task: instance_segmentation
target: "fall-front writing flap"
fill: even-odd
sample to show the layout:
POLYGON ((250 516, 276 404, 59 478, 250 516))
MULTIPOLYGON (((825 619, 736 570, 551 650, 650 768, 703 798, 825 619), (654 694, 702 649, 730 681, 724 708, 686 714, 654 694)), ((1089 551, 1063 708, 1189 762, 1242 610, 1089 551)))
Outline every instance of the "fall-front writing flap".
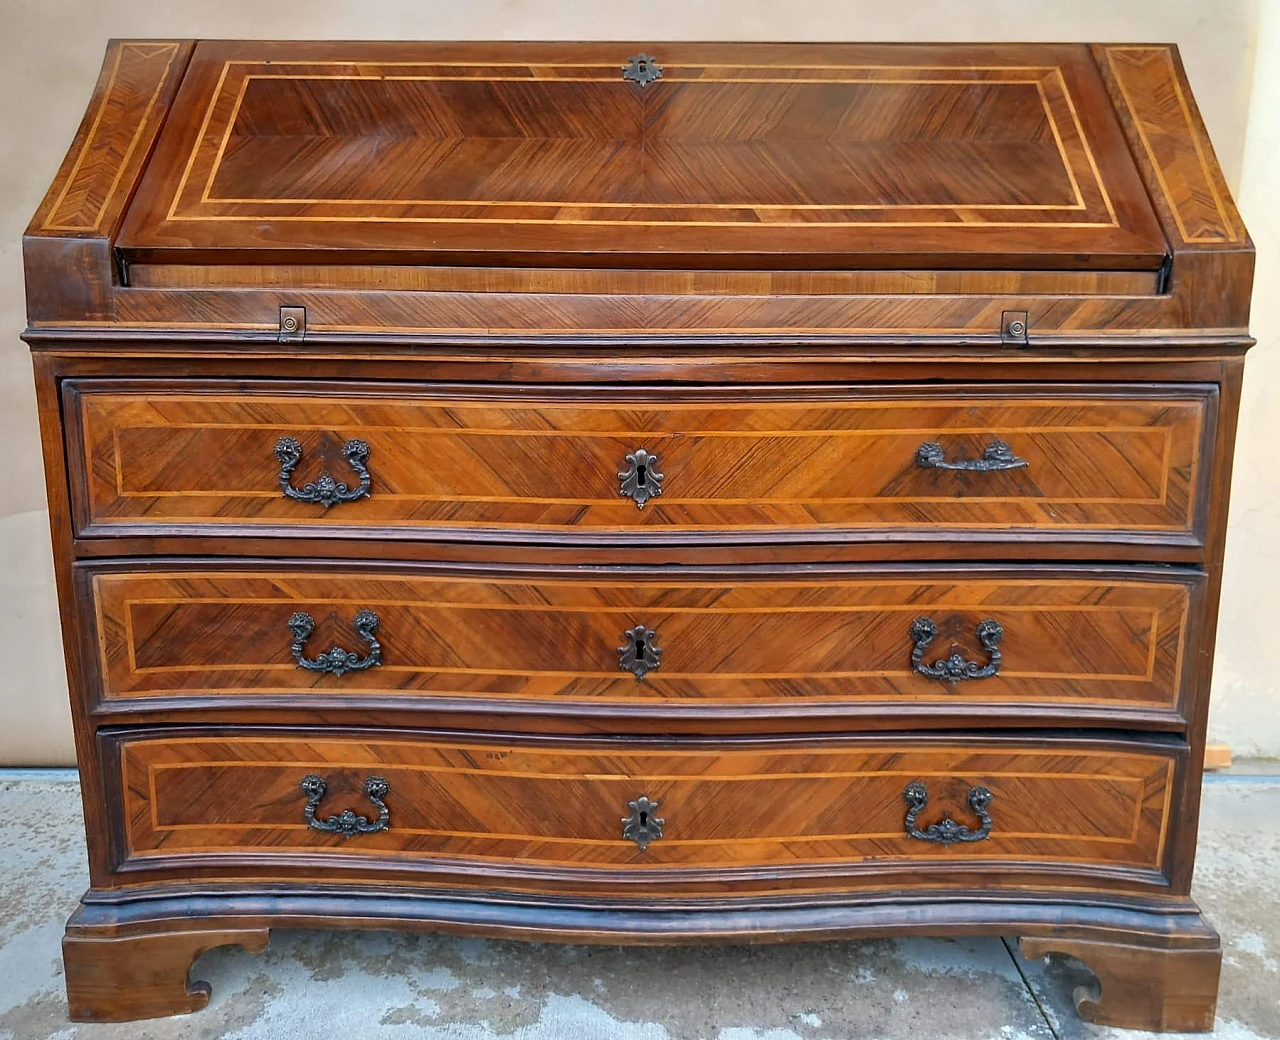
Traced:
POLYGON ((1089 50, 1075 45, 492 44, 200 42, 117 243, 126 259, 151 262, 279 263, 283 262, 754 268, 1156 269, 1167 248, 1089 50))

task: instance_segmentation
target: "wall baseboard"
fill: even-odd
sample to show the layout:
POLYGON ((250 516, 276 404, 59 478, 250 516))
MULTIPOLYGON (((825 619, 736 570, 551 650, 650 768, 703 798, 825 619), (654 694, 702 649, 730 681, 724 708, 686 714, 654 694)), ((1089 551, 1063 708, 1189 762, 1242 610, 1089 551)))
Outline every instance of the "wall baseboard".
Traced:
POLYGON ((48 768, 0 767, 0 785, 9 782, 66 783, 79 783, 78 771, 74 768, 48 768))

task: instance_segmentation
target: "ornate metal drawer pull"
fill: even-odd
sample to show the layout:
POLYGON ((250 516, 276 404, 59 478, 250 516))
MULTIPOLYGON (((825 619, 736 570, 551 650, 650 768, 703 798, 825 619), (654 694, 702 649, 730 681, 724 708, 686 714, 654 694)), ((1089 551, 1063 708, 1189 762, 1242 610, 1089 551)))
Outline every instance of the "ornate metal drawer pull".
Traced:
POLYGON ((630 815, 622 818, 623 838, 634 841, 643 853, 647 848, 648 844, 662 837, 665 820, 654 815, 659 803, 642 796, 628 803, 632 811, 630 815))
POLYGON ((354 627, 359 637, 369 644, 369 652, 363 657, 336 646, 312 660, 304 656, 304 644, 315 629, 315 622, 311 615, 304 612, 295 613, 289 618, 288 626, 293 636, 290 650, 297 667, 312 671, 327 673, 339 676, 351 671, 360 671, 381 664, 381 646, 375 635, 380 623, 377 615, 370 610, 362 609, 354 617, 354 627))
POLYGON ((356 439, 345 442, 342 451, 343 457, 359 477, 359 484, 354 488, 335 480, 325 471, 313 482, 307 483, 300 489, 293 488, 291 478, 302 457, 301 443, 292 437, 283 437, 276 444, 274 452, 281 466, 280 487, 286 497, 303 502, 321 504, 327 509, 334 505, 370 496, 371 478, 367 465, 370 449, 365 441, 356 439))
POLYGON ((923 656, 925 651, 938 635, 937 627, 930 617, 919 617, 911 625, 910 636, 914 644, 911 656, 911 663, 914 671, 926 677, 949 682, 987 678, 998 674, 1002 661, 1002 656, 998 647, 1003 637, 1003 627, 993 619, 982 620, 977 626, 976 633, 981 644, 989 655, 988 663, 983 665, 967 660, 956 650, 949 657, 940 659, 931 665, 924 663, 923 656))
POLYGON ((301 788, 308 798, 303 814, 311 828, 328 833, 337 833, 348 839, 358 835, 377 833, 389 829, 389 809, 384 800, 389 792, 388 780, 378 776, 371 776, 364 782, 364 793, 378 811, 378 818, 371 822, 367 817, 356 814, 352 809, 345 809, 338 815, 329 816, 326 820, 317 819, 316 812, 328 789, 325 782, 319 775, 309 774, 301 781, 301 788))
POLYGON ((906 836, 914 839, 946 845, 979 841, 989 838, 992 828, 992 820, 987 811, 994 795, 986 787, 978 786, 971 787, 966 798, 969 808, 979 819, 981 826, 976 831, 957 823, 948 816, 920 831, 914 824, 918 815, 927 805, 929 796, 925 784, 914 780, 905 787, 903 795, 908 807, 905 819, 906 836))
POLYGON ((660 667, 660 660, 663 650, 656 645, 658 636, 656 630, 648 629, 643 623, 624 633, 624 644, 618 648, 620 670, 626 670, 634 673, 638 682, 650 671, 657 671, 660 667))
POLYGON ((621 482, 620 493, 623 497, 629 497, 634 500, 638 509, 642 509, 650 499, 661 495, 664 475, 657 470, 658 456, 651 454, 642 447, 625 456, 626 468, 617 474, 621 482))
POLYGON ((663 67, 657 64, 655 57, 641 53, 630 57, 626 65, 622 69, 624 79, 633 81, 642 87, 661 78, 663 74, 663 67))
POLYGON ((987 445, 980 459, 947 461, 941 445, 936 442, 925 442, 916 451, 916 464, 918 468, 985 472, 1017 469, 1028 466, 1028 462, 1014 455, 1010 446, 1005 442, 996 439, 987 445))

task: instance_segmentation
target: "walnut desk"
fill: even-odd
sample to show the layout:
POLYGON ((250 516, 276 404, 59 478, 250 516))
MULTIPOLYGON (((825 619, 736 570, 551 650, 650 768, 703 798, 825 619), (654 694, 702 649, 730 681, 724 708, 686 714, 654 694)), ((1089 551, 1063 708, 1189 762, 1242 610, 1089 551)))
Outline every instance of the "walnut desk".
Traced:
POLYGON ((1086 1018, 1148 1029, 1205 1030, 1214 1020, 1220 940, 1189 897, 1228 494, 1254 258, 1171 46, 345 43, 114 41, 83 123, 24 239, 29 321, 93 882, 64 937, 71 1017, 120 1020, 195 1010, 209 995, 187 972, 199 952, 224 943, 261 949, 272 926, 402 928, 604 943, 751 942, 912 934, 1019 934, 1027 954, 1073 953, 1097 972, 1102 996, 1079 1003, 1086 1018))

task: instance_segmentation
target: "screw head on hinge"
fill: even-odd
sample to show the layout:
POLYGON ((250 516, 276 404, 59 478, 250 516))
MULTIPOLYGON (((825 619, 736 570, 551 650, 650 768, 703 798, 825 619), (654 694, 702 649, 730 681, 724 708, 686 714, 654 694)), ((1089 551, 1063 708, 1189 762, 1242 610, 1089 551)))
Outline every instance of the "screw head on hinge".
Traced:
POLYGON ((288 306, 281 306, 279 314, 279 340, 283 342, 304 339, 306 332, 306 311, 304 307, 288 306))
POLYGON ((1000 334, 1001 342, 1007 345, 1027 346, 1028 342, 1029 326, 1028 315, 1027 311, 1007 311, 1002 314, 1001 330, 1000 334))

